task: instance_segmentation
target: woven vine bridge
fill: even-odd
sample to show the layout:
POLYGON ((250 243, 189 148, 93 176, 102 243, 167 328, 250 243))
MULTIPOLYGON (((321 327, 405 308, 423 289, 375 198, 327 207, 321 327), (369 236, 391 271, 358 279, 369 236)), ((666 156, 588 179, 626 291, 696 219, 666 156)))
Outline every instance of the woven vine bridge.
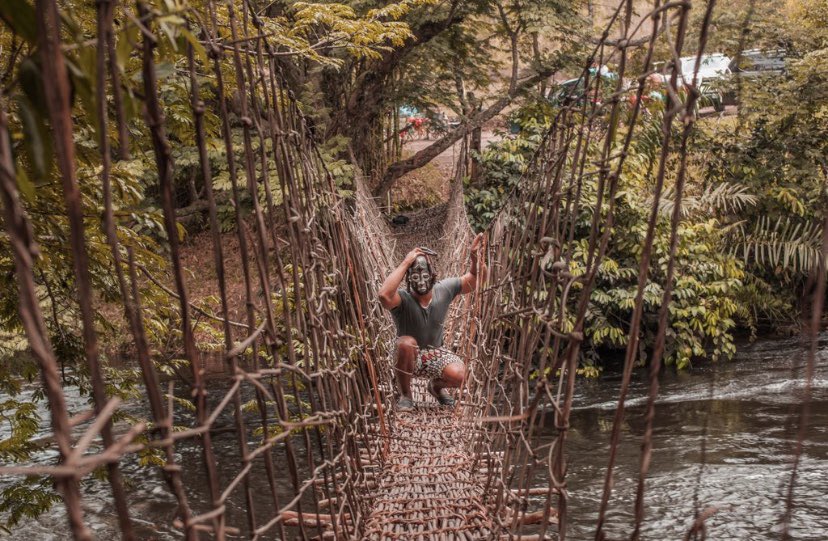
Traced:
MULTIPOLYGON (((463 204, 461 158, 448 201, 396 228, 378 208, 363 177, 357 174, 351 195, 344 199, 316 146, 307 120, 282 81, 276 52, 247 1, 206 2, 210 12, 189 21, 208 56, 189 53, 190 117, 196 131, 220 301, 226 378, 207 379, 179 245, 172 182, 175 170, 165 111, 158 94, 153 15, 142 1, 122 8, 143 25, 137 44, 142 61, 144 125, 152 137, 180 335, 180 356, 187 362, 187 389, 161 382, 142 317, 141 278, 130 247, 118 233, 111 196, 114 153, 108 127, 124 138, 119 92, 110 105, 99 99, 101 183, 106 200, 103 223, 134 351, 133 362, 140 369, 150 419, 123 429, 112 422, 122 403, 107 396, 94 321, 85 229, 101 226, 85 219, 81 208, 69 83, 62 53, 57 0, 37 1, 38 37, 48 111, 66 201, 88 369, 94 389, 94 408, 87 412, 68 412, 57 358, 44 322, 33 265, 36 243, 15 179, 5 100, 0 100, 0 188, 5 228, 14 251, 21 314, 30 346, 42 372, 59 459, 54 465, 2 467, 2 475, 50 475, 60 492, 74 539, 94 538, 85 518, 83 479, 105 465, 122 539, 139 539, 121 463, 150 449, 164 462, 158 469, 176 505, 170 526, 185 539, 565 539, 567 522, 566 443, 589 295, 609 239, 619 178, 638 123, 640 99, 622 115, 620 93, 630 46, 648 47, 644 71, 648 73, 656 37, 666 35, 679 58, 690 2, 659 3, 638 27, 632 24, 632 1, 622 1, 585 65, 612 61, 620 66, 616 94, 608 100, 583 100, 559 112, 522 180, 487 230, 489 275, 484 286, 456 303, 446 329, 446 344, 467 360, 470 375, 453 409, 440 408, 421 386, 415 386, 416 412, 394 413, 393 324, 376 299, 378 286, 412 245, 427 245, 439 252, 441 276, 464 272, 472 234, 463 204), (230 321, 223 246, 203 126, 205 100, 198 83, 205 74, 213 78, 231 182, 245 292, 246 322, 230 321), (578 219, 588 216, 581 273, 571 271, 578 219), (237 95, 226 95, 219 58, 232 58, 237 95), (598 205, 582 207, 583 179, 597 177, 598 205), (217 29, 215 12, 219 7, 229 15, 230 29, 217 29), (232 423, 230 440, 215 431, 218 421, 232 423), (197 447, 199 460, 182 461, 181 449, 197 447), (233 149, 232 128, 242 129, 242 150, 233 149), (194 403, 194 415, 175 406, 182 397, 194 403), (232 98, 241 113, 235 118, 226 108, 232 98)), ((655 164, 654 210, 663 188, 667 160, 683 153, 697 95, 684 102, 670 99, 664 118, 661 164, 655 164)), ((108 56, 114 48, 112 3, 99 1, 97 95, 118 84, 108 56)), ((639 289, 631 325, 627 366, 636 358, 643 290, 651 260, 652 222, 642 249, 639 289)), ((597 526, 599 539, 612 486, 613 454, 597 526)), ((683 186, 681 172, 674 190, 673 251, 683 186)), ((624 413, 623 390, 612 435, 614 451, 624 413)), ((666 323, 664 317, 652 363, 661 361, 666 323)), ((585 89, 597 93, 599 83, 584 69, 585 89)), ((670 273, 664 293, 664 314, 670 301, 670 273)), ((644 520, 643 508, 636 504, 636 525, 644 520)), ((642 460, 641 478, 646 478, 648 460, 642 460)))

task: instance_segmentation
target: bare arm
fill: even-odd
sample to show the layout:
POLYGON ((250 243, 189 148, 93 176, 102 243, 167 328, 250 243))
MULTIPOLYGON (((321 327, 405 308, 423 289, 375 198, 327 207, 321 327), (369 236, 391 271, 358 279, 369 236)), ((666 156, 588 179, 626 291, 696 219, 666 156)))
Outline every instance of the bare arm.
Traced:
POLYGON ((398 289, 404 278, 408 269, 418 256, 424 253, 418 247, 407 254, 405 258, 400 264, 385 280, 379 290, 379 300, 383 307, 390 310, 400 305, 401 300, 398 289))
POLYGON ((481 257, 481 254, 485 254, 485 240, 483 234, 479 233, 473 241, 471 247, 470 266, 469 271, 461 277, 461 293, 466 294, 474 291, 477 285, 482 284, 485 279, 487 269, 485 261, 485 256, 481 257))

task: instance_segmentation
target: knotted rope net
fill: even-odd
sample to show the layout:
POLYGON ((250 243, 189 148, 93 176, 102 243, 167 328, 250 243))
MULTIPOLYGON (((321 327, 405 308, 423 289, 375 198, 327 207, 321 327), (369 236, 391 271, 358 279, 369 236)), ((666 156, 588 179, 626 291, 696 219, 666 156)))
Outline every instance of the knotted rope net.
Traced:
MULTIPOLYGON (((44 323, 33 266, 37 245, 18 189, 6 115, 8 103, 0 97, 0 179, 5 227, 13 250, 25 333, 42 372, 59 460, 52 466, 2 467, 2 474, 51 476, 60 490, 74 539, 93 539, 84 517, 80 481, 105 466, 123 539, 138 538, 119 463, 136 453, 159 449, 164 464, 159 468, 177 505, 172 525, 187 539, 245 537, 259 539, 433 538, 565 538, 569 518, 566 476, 566 445, 588 300, 612 231, 617 190, 631 143, 641 132, 641 105, 657 39, 667 41, 676 62, 667 65, 668 94, 661 120, 652 209, 641 254, 638 286, 596 537, 602 540, 625 399, 638 346, 644 289, 651 263, 655 221, 668 167, 676 167, 669 258, 675 255, 686 164, 686 146, 699 93, 691 82, 685 91, 676 66, 681 55, 703 53, 713 2, 692 2, 705 13, 698 51, 683 50, 691 2, 654 2, 650 13, 635 19, 632 0, 620 3, 581 74, 586 97, 560 109, 530 167, 487 231, 489 281, 455 306, 446 341, 469 361, 469 376, 456 411, 420 411, 418 421, 452 437, 427 442, 435 457, 433 467, 412 471, 389 469, 387 459, 395 444, 424 446, 409 418, 394 414, 393 327, 377 301, 377 288, 407 247, 396 237, 359 176, 351 199, 343 199, 314 142, 309 124, 281 78, 277 54, 248 1, 207 2, 207 14, 185 13, 208 55, 204 59, 189 45, 190 117, 196 129, 221 307, 219 314, 229 381, 206 379, 181 259, 172 189, 173 163, 164 110, 159 99, 155 59, 155 14, 144 1, 119 7, 140 25, 144 120, 152 139, 180 327, 181 354, 188 367, 188 389, 162 385, 142 317, 141 277, 132 252, 117 236, 112 198, 112 160, 129 148, 117 73, 112 67, 114 4, 98 2, 97 94, 112 96, 112 106, 98 100, 100 178, 105 196, 103 224, 152 419, 115 435, 112 418, 122 404, 107 395, 94 322, 84 219, 80 203, 71 105, 59 29, 59 7, 55 0, 38 0, 36 13, 43 75, 54 83, 44 88, 69 222, 87 365, 94 388, 94 411, 69 414, 59 374, 59 363, 44 323), (205 74, 213 78, 228 163, 244 287, 245 322, 231 322, 222 240, 203 125, 206 106, 198 83, 205 74), (465 516, 436 517, 425 509, 392 523, 377 505, 379 495, 395 500, 389 479, 397 479, 409 504, 412 484, 446 485, 441 495, 420 491, 424 500, 466 499, 465 516), (645 48, 644 70, 633 82, 634 105, 626 109, 622 97, 632 49, 645 48), (239 118, 231 119, 223 80, 230 76, 238 87, 239 118), (200 450, 200 464, 183 463, 178 450, 194 440, 200 450), (618 64, 618 78, 608 81, 588 68, 611 61, 618 64), (585 178, 598 177, 595 204, 584 204, 585 178), (232 439, 213 433, 219 421, 232 418, 232 439), (200 469, 206 493, 193 495, 193 469, 200 469), (241 153, 233 150, 232 122, 242 129, 241 153), (175 406, 181 396, 194 402, 194 415, 175 406), (228 14, 229 28, 218 29, 216 11, 228 14), (112 123, 118 134, 117 155, 107 135, 112 123), (243 196, 251 202, 251 218, 241 216, 243 196), (223 72, 221 60, 230 57, 234 73, 223 72), (587 243, 572 242, 585 227, 587 243), (463 474, 447 480, 445 468, 463 474)), ((431 232, 444 276, 464 272, 471 233, 463 203, 462 182, 454 180, 441 230, 431 232)), ((673 269, 671 261, 664 289, 655 350, 651 353, 652 379, 635 510, 634 539, 644 519, 643 497, 651 450, 652 418, 665 339, 673 269)), ((824 298, 824 272, 815 298, 824 298)), ((823 306, 814 302, 816 326, 823 306)))

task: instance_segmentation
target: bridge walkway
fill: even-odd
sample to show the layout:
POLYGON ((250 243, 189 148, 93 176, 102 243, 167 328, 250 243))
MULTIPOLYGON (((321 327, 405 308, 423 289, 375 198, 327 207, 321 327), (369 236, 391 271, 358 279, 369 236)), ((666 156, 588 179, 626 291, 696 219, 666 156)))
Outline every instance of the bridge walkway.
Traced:
POLYGON ((484 500, 488 478, 485 462, 468 450, 468 434, 454 408, 440 408, 425 391, 423 385, 417 385, 414 391, 417 407, 416 411, 397 414, 391 430, 391 440, 384 465, 377 477, 373 509, 366 522, 365 540, 391 539, 438 540, 490 539, 497 529, 484 500))
MULTIPOLYGON (((458 400, 458 408, 440 407, 425 389, 426 380, 413 380, 412 387, 416 408, 413 412, 393 413, 393 421, 390 425, 390 441, 384 463, 374 480, 376 484, 371 513, 367 517, 364 539, 458 540, 487 539, 495 537, 499 527, 491 515, 485 501, 486 487, 490 481, 485 460, 471 450, 470 442, 473 435, 462 415, 463 401, 458 400)), ((462 198, 452 198, 447 202, 409 214, 407 223, 393 228, 396 257, 399 262, 414 246, 428 246, 438 252, 437 266, 440 278, 457 274, 463 263, 450 260, 458 247, 447 244, 462 238, 465 232, 450 231, 458 226, 450 219, 458 210, 451 207, 462 204, 462 198)))

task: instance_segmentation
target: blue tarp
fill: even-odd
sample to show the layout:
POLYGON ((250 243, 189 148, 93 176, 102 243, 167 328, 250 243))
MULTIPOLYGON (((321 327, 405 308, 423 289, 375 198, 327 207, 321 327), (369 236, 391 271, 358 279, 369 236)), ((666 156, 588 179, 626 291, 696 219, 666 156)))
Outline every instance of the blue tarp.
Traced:
POLYGON ((400 117, 410 117, 419 115, 419 111, 416 107, 406 105, 399 107, 398 112, 400 117))

